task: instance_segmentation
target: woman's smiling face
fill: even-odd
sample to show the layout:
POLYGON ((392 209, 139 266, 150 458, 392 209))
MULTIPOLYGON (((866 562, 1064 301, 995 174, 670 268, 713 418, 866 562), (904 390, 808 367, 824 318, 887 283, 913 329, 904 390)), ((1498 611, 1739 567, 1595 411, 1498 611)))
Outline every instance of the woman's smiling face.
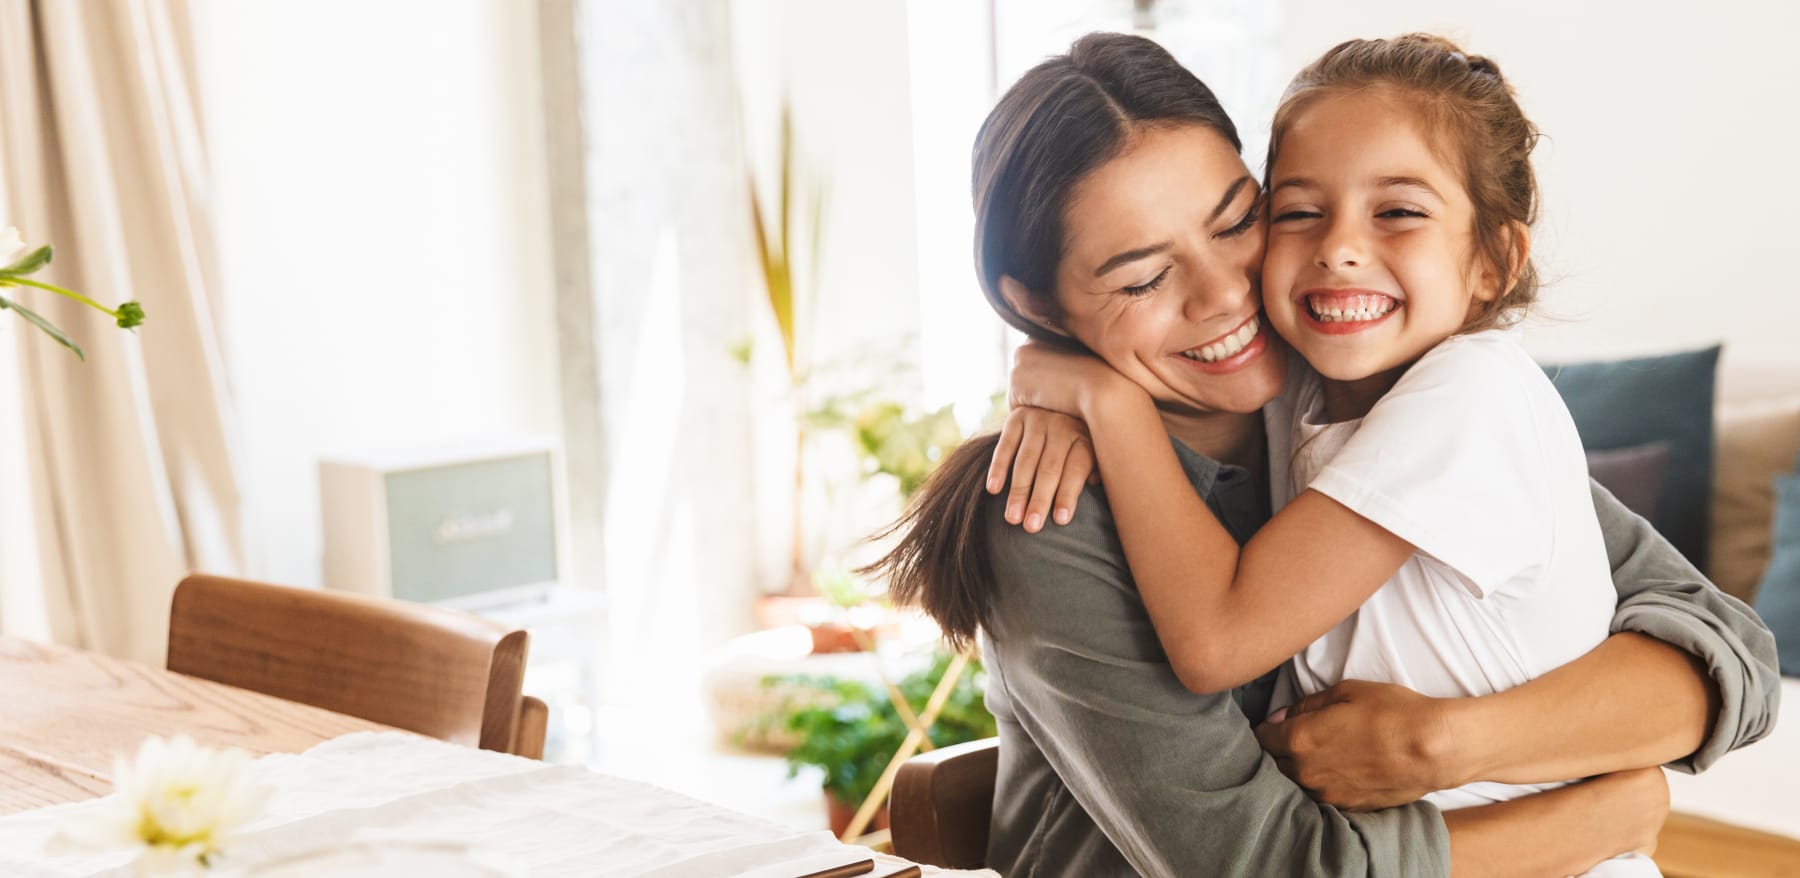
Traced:
POLYGON ((1056 277, 1057 325, 1166 407, 1189 412, 1255 412, 1275 396, 1285 379, 1285 359, 1279 340, 1263 325, 1258 277, 1264 250, 1259 186, 1231 144, 1214 131, 1195 124, 1140 128, 1123 152, 1079 182, 1065 211, 1065 249, 1056 277))

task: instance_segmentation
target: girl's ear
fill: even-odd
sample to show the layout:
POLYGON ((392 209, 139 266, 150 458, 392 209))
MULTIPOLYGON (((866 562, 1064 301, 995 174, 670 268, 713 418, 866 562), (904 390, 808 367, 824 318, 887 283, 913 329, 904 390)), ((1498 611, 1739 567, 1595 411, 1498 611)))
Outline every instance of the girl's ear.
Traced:
POLYGON ((1496 277, 1491 268, 1484 268, 1476 297, 1481 301, 1490 302, 1498 300, 1513 289, 1528 262, 1531 244, 1529 228, 1523 223, 1515 220, 1508 223, 1504 231, 1507 237, 1507 269, 1505 278, 1496 277))
POLYGON ((1048 312, 1039 303, 1049 298, 1035 295, 1014 278, 1009 275, 1003 275, 1000 279, 999 287, 1002 298, 1015 312, 1028 321, 1059 337, 1070 338, 1070 334, 1060 326, 1054 314, 1048 312))

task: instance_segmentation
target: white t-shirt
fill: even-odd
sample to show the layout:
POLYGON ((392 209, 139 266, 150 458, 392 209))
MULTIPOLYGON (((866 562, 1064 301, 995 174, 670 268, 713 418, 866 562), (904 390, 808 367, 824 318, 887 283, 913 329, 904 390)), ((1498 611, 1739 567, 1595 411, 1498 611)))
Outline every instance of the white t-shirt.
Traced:
MULTIPOLYGON (((1559 394, 1509 331, 1488 331, 1448 339, 1420 358, 1359 422, 1324 423, 1321 378, 1301 363, 1281 396, 1266 409, 1274 509, 1280 509, 1306 487, 1321 491, 1419 549, 1359 610, 1297 655, 1284 670, 1277 706, 1350 678, 1397 683, 1431 696, 1480 696, 1516 686, 1589 652, 1606 638, 1616 599, 1579 437, 1559 394)), ((1428 797, 1445 809, 1505 800, 1552 787, 1479 783, 1428 797)))

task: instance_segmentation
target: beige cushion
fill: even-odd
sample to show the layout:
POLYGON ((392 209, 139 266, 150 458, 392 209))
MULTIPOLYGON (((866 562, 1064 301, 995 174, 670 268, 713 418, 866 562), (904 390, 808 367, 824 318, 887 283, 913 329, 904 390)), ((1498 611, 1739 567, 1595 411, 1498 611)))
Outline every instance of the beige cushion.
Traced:
POLYGON ((1724 591, 1749 602, 1771 556, 1771 522, 1774 501, 1773 482, 1777 475, 1792 472, 1800 449, 1800 394, 1782 398, 1719 406, 1716 412, 1716 455, 1711 513, 1710 576, 1724 591))

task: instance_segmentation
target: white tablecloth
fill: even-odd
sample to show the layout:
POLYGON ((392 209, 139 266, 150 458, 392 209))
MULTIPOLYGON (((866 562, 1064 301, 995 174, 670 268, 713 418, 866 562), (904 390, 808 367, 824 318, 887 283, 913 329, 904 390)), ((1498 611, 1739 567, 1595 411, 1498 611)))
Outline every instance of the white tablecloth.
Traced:
MULTIPOLYGON (((365 835, 461 842, 522 868, 527 875, 785 878, 869 858, 877 859, 876 877, 908 865, 905 861, 840 843, 827 832, 800 833, 646 784, 597 774, 578 766, 554 765, 398 733, 361 733, 326 742, 302 754, 265 756, 254 763, 258 779, 277 791, 267 808, 230 850, 234 863, 247 864, 287 857, 365 835)), ((0 817, 0 875, 51 878, 108 874, 127 865, 128 855, 43 856, 43 845, 71 813, 96 805, 93 800, 0 817)), ((925 869, 927 875, 994 875, 925 869)))

